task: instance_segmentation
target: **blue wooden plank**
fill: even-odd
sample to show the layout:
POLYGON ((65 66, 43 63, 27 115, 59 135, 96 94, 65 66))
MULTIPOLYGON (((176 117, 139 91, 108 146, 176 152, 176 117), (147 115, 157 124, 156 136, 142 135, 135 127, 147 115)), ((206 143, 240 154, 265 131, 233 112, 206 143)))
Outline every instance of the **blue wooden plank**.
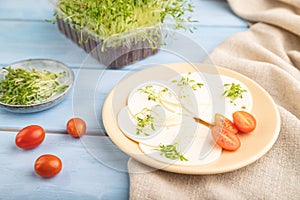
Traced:
MULTIPOLYGON (((26 22, 4 21, 0 21, 0 64, 5 65, 20 60, 32 58, 49 58, 59 60, 71 66, 80 67, 88 55, 79 47, 68 39, 58 31, 56 26, 50 23, 40 22, 26 22)), ((176 32, 181 35, 181 34, 188 39, 194 40, 197 44, 202 45, 205 50, 209 53, 212 49, 234 33, 246 30, 246 27, 210 27, 200 26, 193 33, 181 31, 176 32)), ((161 61, 163 56, 165 62, 178 61, 172 57, 166 58, 165 55, 157 54, 144 62, 157 62, 161 61)), ((176 37, 172 44, 174 49, 184 49, 185 46, 187 51, 189 47, 185 45, 185 41, 176 40, 176 37)), ((94 60, 90 60, 89 67, 99 68, 99 64, 94 60)), ((197 58, 196 52, 194 52, 197 58)))
POLYGON ((248 26, 246 22, 242 19, 235 15, 231 10, 226 0, 212 0, 208 1, 198 0, 193 0, 194 9, 193 16, 192 14, 193 18, 194 19, 198 20, 197 24, 203 26, 235 26, 246 27, 248 26))
POLYGON ((34 149, 25 151, 20 149, 15 146, 14 141, 15 133, 0 132, 0 158, 1 162, 0 185, 0 199, 128 199, 129 185, 128 175, 126 169, 128 157, 117 149, 111 142, 109 142, 107 137, 84 136, 87 141, 93 141, 93 145, 87 147, 98 153, 97 157, 89 153, 82 140, 73 138, 62 134, 47 134, 43 143, 38 147, 34 149), (47 153, 53 154, 61 158, 63 165, 63 169, 57 176, 47 179, 42 178, 35 174, 33 167, 36 159, 41 155, 47 153))
POLYGON ((50 58, 60 60, 69 64, 75 64, 79 65, 83 61, 86 56, 85 52, 75 44, 73 43, 60 33, 55 25, 45 22, 24 22, 4 21, 0 21, 0 45, 1 43, 0 50, 1 54, 0 56, 1 64, 8 64, 15 61, 30 58, 50 58))
POLYGON ((52 19, 53 17, 53 7, 52 3, 49 3, 54 0, 25 0, 27 1, 21 0, 1 0, 0 5, 0 19, 5 20, 9 19, 12 20, 41 20, 52 19))
MULTIPOLYGON (((194 7, 194 11, 191 15, 193 19, 197 20, 197 25, 220 26, 239 26, 246 27, 247 25, 245 22, 236 16, 231 12, 227 2, 224 0, 216 0, 210 1, 196 0, 192 0, 194 7)), ((54 0, 25 0, 27 1, 17 0, 12 1, 10 0, 1 0, 0 13, 0 19, 27 20, 40 20, 53 19, 53 4, 50 2, 54 2, 54 0)))

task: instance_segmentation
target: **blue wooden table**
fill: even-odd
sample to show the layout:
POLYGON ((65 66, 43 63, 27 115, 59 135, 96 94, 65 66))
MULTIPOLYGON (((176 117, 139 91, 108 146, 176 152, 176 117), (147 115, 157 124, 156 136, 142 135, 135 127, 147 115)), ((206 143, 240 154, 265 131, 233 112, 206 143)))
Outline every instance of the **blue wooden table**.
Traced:
POLYGON ((226 1, 220 0, 192 0, 195 7, 193 18, 199 21, 194 24, 197 29, 192 33, 181 31, 173 32, 172 42, 164 48, 158 54, 134 64, 118 70, 107 70, 92 59, 83 50, 73 43, 58 31, 57 26, 46 21, 53 19, 53 6, 49 0, 0 0, 0 66, 4 66, 17 61, 32 58, 46 58, 58 60, 70 66, 76 74, 76 82, 72 93, 62 103, 51 109, 42 112, 30 114, 14 114, 0 109, 0 199, 128 199, 129 193, 129 180, 126 168, 128 156, 121 152, 108 138, 103 127, 101 115, 102 106, 107 95, 114 86, 127 74, 146 67, 149 63, 160 64, 181 61, 182 57, 175 56, 173 52, 181 54, 190 61, 198 61, 228 37, 238 32, 244 31, 248 28, 246 23, 232 13, 226 1), (15 136, 20 129, 30 124, 38 124, 46 129, 46 138, 42 145, 32 150, 25 151, 16 147, 14 142, 15 136), (63 169, 59 175, 49 179, 41 178, 34 173, 33 166, 36 157, 46 153, 55 154, 61 158, 63 163, 63 169), (74 139, 65 133, 65 126, 68 119, 75 116, 83 118, 87 123, 88 129, 87 134, 80 139, 74 139))

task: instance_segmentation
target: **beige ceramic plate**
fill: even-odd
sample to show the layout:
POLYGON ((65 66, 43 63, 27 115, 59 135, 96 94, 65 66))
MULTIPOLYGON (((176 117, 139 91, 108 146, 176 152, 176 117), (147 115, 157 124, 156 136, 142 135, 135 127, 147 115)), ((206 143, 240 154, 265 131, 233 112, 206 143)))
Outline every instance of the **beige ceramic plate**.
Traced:
POLYGON ((167 171, 186 174, 213 174, 226 172, 238 169, 252 163, 258 159, 271 149, 278 136, 280 128, 280 118, 279 113, 272 99, 266 91, 256 83, 250 79, 236 72, 224 68, 203 64, 175 63, 162 66, 157 66, 136 72, 122 80, 111 92, 106 99, 103 109, 103 122, 108 135, 117 146, 123 151, 135 159, 149 166, 167 171), (208 164, 203 165, 191 166, 168 165, 153 159, 143 153, 139 148, 138 144, 125 136, 118 127, 117 120, 117 115, 121 108, 125 106, 129 93, 138 85, 147 81, 160 80, 168 80, 179 73, 194 72, 194 71, 226 75, 237 79, 244 83, 249 89, 253 98, 253 103, 252 114, 256 117, 257 123, 257 128, 250 134, 244 135, 240 135, 242 145, 236 152, 229 152, 223 151, 221 157, 217 160, 208 164))

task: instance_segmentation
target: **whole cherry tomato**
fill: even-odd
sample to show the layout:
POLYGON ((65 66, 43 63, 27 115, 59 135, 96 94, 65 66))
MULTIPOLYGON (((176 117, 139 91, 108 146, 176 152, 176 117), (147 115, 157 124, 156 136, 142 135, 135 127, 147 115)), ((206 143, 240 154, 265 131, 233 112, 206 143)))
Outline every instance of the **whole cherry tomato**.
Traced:
POLYGON ((233 113, 233 121, 236 126, 240 132, 247 133, 249 133, 253 131, 256 127, 256 120, 253 115, 245 111, 237 111, 233 113))
POLYGON ((84 133, 85 135, 86 129, 86 125, 85 121, 80 118, 71 118, 67 123, 66 127, 67 133, 73 136, 74 137, 78 138, 82 136, 84 133))
POLYGON ((19 131, 15 138, 15 144, 20 148, 27 149, 31 149, 36 147, 42 143, 45 137, 45 133, 44 129, 40 126, 36 125, 31 125, 26 127, 25 127, 19 131))
POLYGON ((237 128, 232 121, 225 117, 224 115, 218 113, 216 114, 215 115, 215 125, 218 126, 222 127, 222 128, 226 129, 231 132, 235 134, 239 133, 237 128))
POLYGON ((212 135, 216 143, 221 147, 226 150, 233 151, 237 150, 240 147, 241 143, 237 135, 233 133, 228 130, 223 128, 220 126, 214 126, 211 128, 212 134, 212 135))
POLYGON ((49 154, 45 154, 37 158, 36 162, 35 160, 34 168, 35 172, 42 177, 47 178, 48 178, 52 177, 56 175, 61 171, 62 167, 62 163, 60 159, 56 156, 49 154))

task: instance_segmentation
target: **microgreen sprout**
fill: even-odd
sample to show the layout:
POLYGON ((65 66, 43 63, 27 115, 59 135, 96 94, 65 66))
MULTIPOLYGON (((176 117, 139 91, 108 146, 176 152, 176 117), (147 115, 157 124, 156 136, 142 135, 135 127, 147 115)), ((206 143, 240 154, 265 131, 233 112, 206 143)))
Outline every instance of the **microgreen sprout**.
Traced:
POLYGON ((161 155, 166 156, 164 157, 168 158, 172 160, 175 160, 180 159, 182 161, 188 161, 188 159, 184 157, 182 153, 181 153, 177 150, 178 144, 179 143, 177 143, 173 144, 166 145, 160 144, 159 146, 159 150, 161 153, 161 155))
POLYGON ((162 92, 165 93, 163 92, 168 92, 169 91, 168 88, 164 88, 160 91, 162 92))
POLYGON ((44 71, 38 71, 33 68, 28 70, 20 68, 14 69, 10 67, 5 67, 2 69, 5 76, 0 83, 0 101, 3 103, 13 105, 29 105, 43 102, 52 97, 55 93, 62 92, 69 86, 61 83, 60 84, 60 79, 65 76, 66 72, 62 72, 58 74, 51 72, 43 70, 44 71))
POLYGON ((173 83, 177 83, 177 86, 181 87, 185 87, 187 86, 191 87, 194 91, 198 89, 199 88, 203 87, 204 85, 203 83, 199 83, 194 80, 189 78, 189 77, 191 74, 191 72, 187 72, 189 73, 184 77, 184 75, 179 81, 177 80, 172 80, 173 83))
POLYGON ((139 93, 140 92, 144 93, 148 95, 148 100, 157 101, 158 95, 157 97, 157 93, 153 87, 154 86, 148 85, 144 87, 139 89, 139 93))
POLYGON ((224 84, 225 91, 224 92, 222 95, 230 99, 230 103, 234 103, 232 104, 236 105, 234 102, 234 101, 239 98, 243 98, 242 93, 247 92, 247 90, 243 89, 242 89, 240 84, 230 83, 232 84, 224 84))
POLYGON ((136 132, 137 135, 144 134, 145 136, 149 136, 151 134, 147 133, 147 129, 150 127, 154 132, 155 128, 154 123, 154 118, 151 114, 151 110, 147 108, 144 108, 142 111, 134 115, 137 121, 137 125, 136 132))

